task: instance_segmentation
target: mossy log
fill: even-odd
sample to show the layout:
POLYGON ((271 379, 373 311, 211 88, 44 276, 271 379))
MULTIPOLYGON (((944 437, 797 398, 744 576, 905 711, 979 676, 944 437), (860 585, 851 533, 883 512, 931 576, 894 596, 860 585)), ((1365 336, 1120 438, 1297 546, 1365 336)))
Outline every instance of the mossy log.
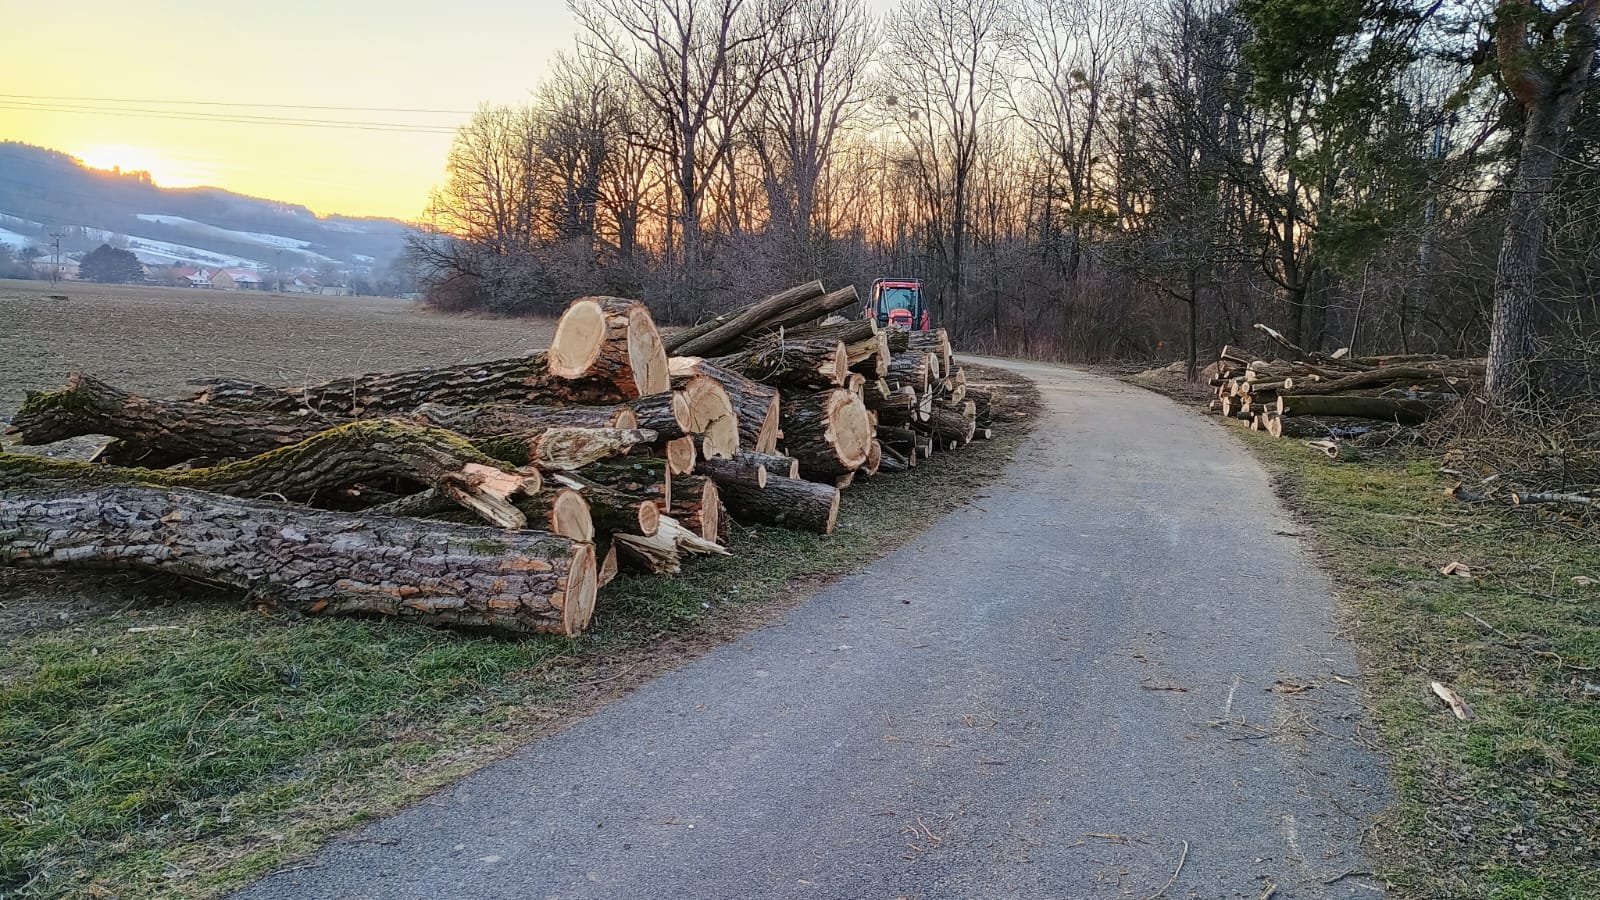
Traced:
POLYGON ((456 366, 426 368, 390 373, 372 373, 339 378, 303 386, 276 387, 232 380, 209 382, 191 399, 216 406, 287 412, 309 410, 335 417, 364 417, 407 412, 425 403, 468 405, 507 403, 550 405, 608 405, 634 397, 607 379, 568 380, 551 375, 544 351, 524 356, 456 366))
POLYGON ((0 488, 45 480, 80 485, 142 485, 202 490, 242 497, 276 497, 291 501, 310 501, 337 495, 343 488, 384 479, 397 479, 432 488, 491 523, 508 528, 526 527, 526 517, 509 501, 518 494, 538 492, 542 483, 536 470, 515 470, 481 453, 462 438, 450 432, 394 420, 378 419, 353 422, 326 430, 299 443, 239 461, 181 471, 117 467, 0 452, 0 488))
POLYGON ((135 486, 75 487, 65 491, 0 493, 0 564, 17 566, 128 569, 169 573, 243 591, 252 599, 314 615, 387 616, 423 624, 521 634, 544 632, 577 635, 590 623, 596 586, 594 546, 536 531, 506 531, 489 527, 310 509, 199 492, 135 486))
POLYGON ((347 419, 333 419, 304 410, 293 412, 253 411, 217 407, 195 402, 147 398, 118 389, 89 374, 75 372, 59 390, 29 393, 6 431, 24 445, 44 444, 82 435, 103 435, 123 440, 122 459, 153 453, 163 462, 201 457, 213 459, 254 455, 295 444, 347 419))
POLYGON ((596 296, 581 298, 572 302, 558 321, 547 358, 551 374, 561 379, 610 382, 628 399, 665 391, 668 383, 667 356, 662 339, 647 308, 639 301, 613 297, 596 296))
POLYGON ((786 396, 782 408, 785 453, 799 461, 802 474, 808 478, 829 480, 854 470, 866 461, 873 430, 860 396, 846 389, 835 389, 813 394, 786 396))
POLYGON ((716 365, 766 385, 783 388, 821 390, 842 385, 849 369, 849 362, 843 342, 824 338, 808 340, 790 340, 785 337, 758 342, 732 355, 718 357, 709 361, 716 365))

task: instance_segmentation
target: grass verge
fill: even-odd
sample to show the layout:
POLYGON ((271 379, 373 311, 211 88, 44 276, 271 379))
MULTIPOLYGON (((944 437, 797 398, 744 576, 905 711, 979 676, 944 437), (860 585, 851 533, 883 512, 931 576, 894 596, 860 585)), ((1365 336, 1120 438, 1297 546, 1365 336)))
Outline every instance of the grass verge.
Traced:
MULTIPOLYGON (((65 629, 26 630, 0 644, 0 895, 24 898, 69 896, 198 898, 217 895, 307 854, 336 832, 384 814, 594 710, 642 682, 770 619, 819 583, 850 571, 919 534, 997 475, 1030 427, 1038 396, 1030 383, 996 370, 972 366, 968 378, 1003 382, 1009 402, 997 415, 997 438, 932 458, 909 473, 863 480, 845 493, 838 531, 826 538, 774 528, 739 528, 730 546, 735 556, 699 561, 680 577, 621 577, 603 592, 593 631, 579 639, 495 640, 380 622, 302 619, 241 609, 237 599, 160 580, 99 579, 91 605, 102 610, 65 629)), ((85 582, 55 575, 0 573, 1 607, 29 602, 14 597, 85 582)))
POLYGON ((1526 513, 1475 507, 1447 497, 1438 461, 1416 450, 1369 454, 1359 463, 1331 463, 1294 440, 1280 441, 1240 428, 1238 433, 1271 469, 1286 501, 1315 532, 1314 540, 1345 603, 1350 632, 1362 655, 1369 706, 1390 756, 1399 798, 1375 833, 1372 848, 1395 897, 1515 899, 1600 898, 1600 604, 1600 565, 1600 545, 1595 535, 1535 522, 1526 513), (1458 722, 1429 690, 1434 679, 1454 688, 1471 704, 1477 719, 1458 722), (1469 566, 1471 578, 1444 576, 1439 569, 1454 561, 1469 566))

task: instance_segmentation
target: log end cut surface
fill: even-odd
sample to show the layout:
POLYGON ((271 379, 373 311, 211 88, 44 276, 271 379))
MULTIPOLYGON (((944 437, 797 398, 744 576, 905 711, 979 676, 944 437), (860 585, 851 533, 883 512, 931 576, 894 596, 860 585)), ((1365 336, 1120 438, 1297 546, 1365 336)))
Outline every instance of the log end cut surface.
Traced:
POLYGON ((647 309, 640 304, 629 311, 628 349, 634 382, 641 397, 669 390, 670 382, 668 357, 662 338, 647 309))
POLYGON ((573 302, 559 320, 548 356, 548 363, 551 374, 562 378, 575 379, 587 376, 603 349, 608 337, 608 326, 606 312, 596 298, 584 298, 573 302))
POLYGON ((579 635, 586 629, 592 617, 599 585, 598 580, 598 565, 593 544, 580 543, 574 545, 562 606, 562 621, 563 633, 569 636, 579 635))

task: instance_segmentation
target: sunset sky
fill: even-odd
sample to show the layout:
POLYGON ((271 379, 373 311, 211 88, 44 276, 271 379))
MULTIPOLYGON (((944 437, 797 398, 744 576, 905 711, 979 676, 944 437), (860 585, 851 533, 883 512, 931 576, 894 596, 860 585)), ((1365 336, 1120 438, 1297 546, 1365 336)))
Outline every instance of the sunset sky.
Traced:
POLYGON ((515 102, 525 98, 556 53, 570 47, 574 26, 563 0, 450 0, 281 0, 268 4, 217 3, 212 0, 154 0, 142 3, 72 0, 22 28, 6 27, 0 52, 0 137, 66 151, 95 166, 149 170, 165 186, 215 185, 251 195, 306 204, 317 212, 416 218, 440 175, 453 129, 481 102, 515 102), (382 131, 335 127, 352 123, 376 123, 382 131))

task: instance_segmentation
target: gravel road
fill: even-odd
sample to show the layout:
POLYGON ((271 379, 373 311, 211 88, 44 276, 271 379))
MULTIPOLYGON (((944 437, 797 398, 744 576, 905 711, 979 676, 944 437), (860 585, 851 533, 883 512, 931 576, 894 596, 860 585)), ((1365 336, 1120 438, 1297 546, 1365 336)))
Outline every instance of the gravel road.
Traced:
POLYGON ((1385 764, 1356 737, 1362 719, 1352 650, 1336 633, 1336 604, 1257 464, 1221 430, 1167 400, 1104 378, 1050 366, 1003 362, 1039 382, 1047 408, 1038 428, 988 495, 947 517, 921 539, 834 585, 771 625, 653 682, 588 719, 334 844, 308 864, 258 882, 239 898, 1136 898, 1260 898, 1379 897, 1360 837, 1389 794, 1385 764))

